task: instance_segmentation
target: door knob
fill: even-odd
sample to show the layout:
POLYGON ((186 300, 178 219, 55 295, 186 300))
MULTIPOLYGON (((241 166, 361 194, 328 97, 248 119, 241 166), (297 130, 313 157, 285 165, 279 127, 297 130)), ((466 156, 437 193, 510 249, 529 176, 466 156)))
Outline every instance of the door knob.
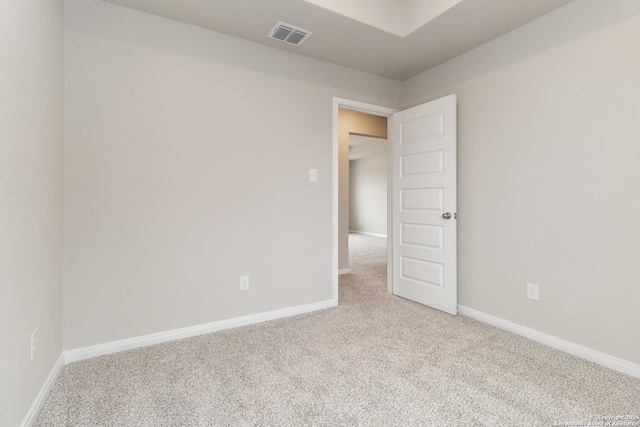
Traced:
POLYGON ((445 219, 451 219, 452 216, 450 212, 446 212, 442 214, 442 218, 445 219))

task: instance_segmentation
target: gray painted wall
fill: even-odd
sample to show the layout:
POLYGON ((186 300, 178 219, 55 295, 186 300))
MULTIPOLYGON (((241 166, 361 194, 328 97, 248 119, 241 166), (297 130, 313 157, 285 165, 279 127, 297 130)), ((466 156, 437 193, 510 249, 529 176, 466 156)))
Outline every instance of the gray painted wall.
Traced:
POLYGON ((350 230, 383 235, 387 235, 387 151, 367 157, 350 161, 350 230))
POLYGON ((452 93, 458 94, 458 206, 459 304, 640 364, 640 285, 640 223, 640 166, 640 1, 612 1, 587 0, 575 2, 404 83, 405 108, 452 93), (540 284, 540 301, 536 302, 524 298, 526 281, 540 284))
POLYGON ((3 0, 0 4, 0 344, 0 425, 16 426, 21 423, 59 357, 62 349, 62 291, 63 97, 63 6, 62 0, 3 0), (35 360, 30 361, 30 335, 37 328, 35 360))
POLYGON ((67 0, 66 5, 65 53, 66 131, 65 160, 65 349, 70 349, 236 317, 327 300, 332 298, 332 108, 334 96, 384 105, 399 105, 401 83, 94 0, 67 0), (251 291, 239 292, 240 275, 250 275, 251 291), (308 168, 318 168, 319 183, 308 183, 308 168))

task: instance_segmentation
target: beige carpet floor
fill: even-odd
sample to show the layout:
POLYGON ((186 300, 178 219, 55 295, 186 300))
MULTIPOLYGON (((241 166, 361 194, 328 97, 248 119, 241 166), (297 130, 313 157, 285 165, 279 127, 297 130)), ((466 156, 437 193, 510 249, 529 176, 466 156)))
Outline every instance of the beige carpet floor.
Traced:
POLYGON ((65 367, 39 417, 37 426, 497 426, 552 426, 561 423, 597 423, 600 416, 640 414, 640 379, 627 376, 462 316, 451 316, 386 293, 386 239, 354 235, 350 236, 352 273, 340 277, 340 304, 337 308, 167 343, 74 363, 65 367))

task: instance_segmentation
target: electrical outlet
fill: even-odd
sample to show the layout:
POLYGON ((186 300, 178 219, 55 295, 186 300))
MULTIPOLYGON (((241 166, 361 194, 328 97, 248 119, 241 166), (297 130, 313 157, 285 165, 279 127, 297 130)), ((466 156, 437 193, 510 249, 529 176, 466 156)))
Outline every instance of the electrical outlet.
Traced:
POLYGON ((249 277, 248 275, 246 276, 240 276, 240 289, 241 291, 245 291, 249 290, 249 277))
POLYGON ((37 329, 35 329, 31 334, 31 341, 30 359, 33 360, 34 360, 36 352, 36 345, 37 329))
POLYGON ((539 299, 539 286, 536 284, 527 282, 527 298, 533 300, 538 301, 539 299))

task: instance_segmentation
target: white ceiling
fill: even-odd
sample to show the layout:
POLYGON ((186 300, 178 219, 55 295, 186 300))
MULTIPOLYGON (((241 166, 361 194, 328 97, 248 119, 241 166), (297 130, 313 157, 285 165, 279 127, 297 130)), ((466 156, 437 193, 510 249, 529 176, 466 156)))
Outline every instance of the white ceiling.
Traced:
POLYGON ((349 134, 349 160, 358 160, 387 152, 387 144, 388 142, 386 138, 381 138, 355 134, 349 134))
POLYGON ((295 53, 403 81, 472 49, 572 1, 565 0, 360 0, 352 4, 360 4, 360 9, 338 7, 333 10, 325 9, 330 3, 339 4, 334 1, 306 0, 105 0, 111 3, 194 25, 295 53), (308 30, 314 34, 298 48, 266 37, 277 20, 308 30), (400 12, 389 15, 389 4, 398 4, 400 12), (425 16, 419 19, 410 12, 421 9, 425 16), (389 19, 382 18, 388 13, 389 19))
POLYGON ((308 2, 398 36, 404 38, 463 0, 339 0, 303 0, 308 2))
POLYGON ((375 137, 371 136, 349 133, 349 146, 351 147, 364 144, 368 144, 377 142, 381 140, 386 141, 386 138, 375 137))

